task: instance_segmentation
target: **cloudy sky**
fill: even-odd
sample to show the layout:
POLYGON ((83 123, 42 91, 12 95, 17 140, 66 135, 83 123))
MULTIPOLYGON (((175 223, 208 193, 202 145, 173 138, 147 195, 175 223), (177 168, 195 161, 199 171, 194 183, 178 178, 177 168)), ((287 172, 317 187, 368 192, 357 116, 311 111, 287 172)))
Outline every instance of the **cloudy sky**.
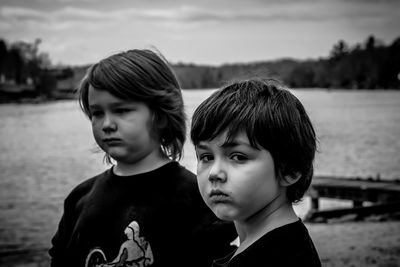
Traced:
POLYGON ((0 0, 0 38, 10 42, 21 40, 32 42, 38 37, 42 40, 40 50, 49 54, 52 62, 75 65, 92 63, 113 53, 132 48, 150 48, 155 47, 169 60, 174 63, 180 62, 189 63, 219 65, 225 63, 246 62, 277 59, 287 57, 302 59, 328 56, 333 45, 341 38, 351 45, 362 42, 371 34, 389 45, 395 38, 400 37, 400 0, 0 0))

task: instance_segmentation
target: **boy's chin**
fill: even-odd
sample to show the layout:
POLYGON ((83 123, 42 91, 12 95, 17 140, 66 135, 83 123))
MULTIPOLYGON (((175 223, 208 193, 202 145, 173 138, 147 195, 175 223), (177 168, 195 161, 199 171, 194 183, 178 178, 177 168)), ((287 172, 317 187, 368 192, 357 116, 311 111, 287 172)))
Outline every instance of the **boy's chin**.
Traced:
POLYGON ((219 208, 213 208, 212 210, 214 214, 215 214, 218 219, 225 221, 234 221, 236 217, 236 216, 227 210, 219 208))
POLYGON ((108 154, 112 159, 113 160, 116 162, 123 163, 129 163, 129 161, 128 161, 126 156, 124 155, 122 155, 118 153, 108 153, 108 154))
POLYGON ((116 153, 112 153, 108 152, 108 154, 113 160, 118 161, 122 161, 123 159, 123 158, 120 154, 116 153))

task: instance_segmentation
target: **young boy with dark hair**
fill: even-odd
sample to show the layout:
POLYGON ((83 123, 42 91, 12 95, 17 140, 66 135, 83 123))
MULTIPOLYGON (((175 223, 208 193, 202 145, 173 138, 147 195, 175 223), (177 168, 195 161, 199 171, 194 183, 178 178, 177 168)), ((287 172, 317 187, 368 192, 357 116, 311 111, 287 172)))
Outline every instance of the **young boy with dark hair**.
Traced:
POLYGON ((311 122, 303 106, 297 98, 279 82, 271 79, 251 79, 233 83, 215 92, 196 109, 193 116, 191 130, 191 138, 195 148, 198 161, 197 170, 197 178, 201 194, 205 202, 218 218, 234 222, 239 237, 240 245, 236 250, 225 257, 214 261, 213 266, 233 267, 238 266, 246 267, 257 266, 321 266, 318 254, 305 226, 293 210, 292 203, 300 201, 311 182, 313 171, 313 162, 316 149, 316 136, 311 122))

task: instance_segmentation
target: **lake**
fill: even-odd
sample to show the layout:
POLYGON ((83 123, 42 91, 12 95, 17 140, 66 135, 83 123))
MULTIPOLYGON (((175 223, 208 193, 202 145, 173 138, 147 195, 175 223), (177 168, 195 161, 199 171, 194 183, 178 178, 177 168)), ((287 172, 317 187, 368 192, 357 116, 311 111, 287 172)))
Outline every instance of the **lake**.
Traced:
MULTIPOLYGON (((0 257, 17 253, 23 254, 30 251, 45 251, 50 245, 50 239, 55 232, 62 212, 63 199, 80 182, 108 168, 102 161, 102 155, 96 148, 91 132, 90 123, 80 110, 76 101, 69 100, 39 104, 0 104, 0 257)), ((304 104, 314 124, 319 141, 319 151, 316 156, 315 165, 315 175, 374 177, 378 175, 383 179, 395 179, 400 177, 400 91, 351 91, 315 89, 311 90, 304 89, 292 91, 304 104)), ((195 107, 213 91, 211 90, 183 91, 188 117, 189 119, 195 107)), ((187 142, 182 164, 194 172, 196 163, 192 145, 187 142)), ((299 215, 304 215, 308 208, 307 200, 295 208, 299 215)))

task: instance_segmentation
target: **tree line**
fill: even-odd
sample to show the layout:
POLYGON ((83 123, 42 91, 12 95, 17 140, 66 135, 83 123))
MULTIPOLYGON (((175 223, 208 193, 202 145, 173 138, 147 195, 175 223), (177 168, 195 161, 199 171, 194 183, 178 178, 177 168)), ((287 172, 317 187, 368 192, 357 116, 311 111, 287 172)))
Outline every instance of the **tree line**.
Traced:
MULTIPOLYGON (((293 88, 330 88, 353 89, 400 89, 400 37, 394 40, 391 44, 387 45, 371 35, 363 42, 351 46, 343 40, 339 40, 332 48, 327 57, 307 60, 283 59, 272 61, 262 61, 246 63, 226 64, 219 66, 213 66, 179 63, 171 64, 177 75, 182 87, 186 89, 216 88, 231 80, 253 76, 275 78, 280 80, 293 88)), ((87 66, 72 66, 58 67, 52 66, 49 55, 39 51, 40 39, 36 39, 31 43, 22 41, 10 43, 0 38, 0 89, 4 84, 11 83, 16 85, 32 87, 33 96, 43 96, 51 99, 60 84, 68 85, 69 89, 73 91, 84 74, 87 66)))
POLYGON ((227 82, 233 79, 251 77, 249 76, 268 77, 279 79, 293 88, 329 88, 352 89, 400 89, 400 37, 395 40, 389 45, 385 45, 382 41, 378 40, 373 36, 369 36, 363 43, 359 43, 352 46, 348 45, 345 41, 341 40, 334 44, 328 57, 324 58, 306 60, 284 59, 273 61, 263 61, 250 63, 228 64, 216 67, 210 66, 199 66, 192 64, 174 64, 173 66, 178 76, 183 88, 215 88, 221 86, 222 83, 227 82))
POLYGON ((56 77, 51 76, 51 68, 52 68, 49 55, 39 51, 40 39, 36 39, 32 43, 23 41, 19 41, 8 44, 6 40, 0 39, 0 88, 14 87, 24 91, 32 97, 43 95, 44 96, 50 96, 52 89, 56 84, 56 77))

